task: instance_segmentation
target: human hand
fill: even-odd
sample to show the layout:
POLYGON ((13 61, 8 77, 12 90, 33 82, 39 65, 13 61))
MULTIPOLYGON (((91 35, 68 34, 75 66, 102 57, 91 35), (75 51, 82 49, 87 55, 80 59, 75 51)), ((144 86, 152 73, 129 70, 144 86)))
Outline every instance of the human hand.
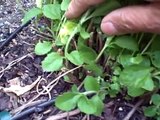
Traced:
MULTIPOLYGON (((101 24, 101 28, 103 32, 109 35, 116 35, 128 33, 143 32, 160 33, 160 0, 147 0, 152 2, 151 3, 147 5, 142 5, 130 6, 118 9, 110 13, 104 17, 101 24)), ((72 0, 67 11, 66 12, 66 17, 71 19, 79 16, 91 6, 96 5, 103 2, 105 0, 72 0)))

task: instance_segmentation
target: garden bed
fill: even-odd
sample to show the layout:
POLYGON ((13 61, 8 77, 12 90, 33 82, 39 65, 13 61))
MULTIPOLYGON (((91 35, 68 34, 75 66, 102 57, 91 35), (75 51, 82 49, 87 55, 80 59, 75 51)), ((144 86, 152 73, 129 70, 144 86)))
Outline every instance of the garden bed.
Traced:
MULTIPOLYGON (((28 116, 21 116, 20 120, 42 120, 47 119, 54 120, 57 116, 61 120, 63 119, 70 120, 127 120, 128 117, 131 120, 149 120, 149 118, 146 118, 143 114, 141 106, 148 104, 143 101, 144 99, 139 98, 131 99, 128 95, 128 101, 126 97, 125 99, 127 93, 119 94, 114 98, 107 97, 104 101, 104 111, 101 116, 97 117, 91 115, 87 115, 77 110, 72 111, 68 113, 61 111, 54 106, 54 101, 55 97, 69 90, 73 84, 79 85, 80 84, 76 77, 74 80, 74 76, 70 76, 73 81, 65 82, 62 75, 66 72, 65 68, 63 72, 45 72, 42 70, 41 63, 45 56, 38 56, 34 54, 35 44, 44 39, 49 38, 51 36, 48 30, 43 33, 37 29, 43 29, 48 23, 47 19, 42 19, 37 25, 33 24, 34 20, 29 24, 20 32, 0 51, 0 85, 1 89, 0 96, 0 111, 9 111, 14 119, 19 112, 19 116, 20 115, 28 109, 34 106, 37 108, 30 114, 25 114, 28 116), (46 107, 41 106, 44 102, 48 102, 47 103, 46 107), (53 88, 48 91, 46 90, 49 88, 53 88), (28 90, 27 86, 31 87, 28 90), (24 88, 27 91, 23 92, 24 88), (9 90, 5 88, 10 88, 9 90)), ((24 9, 28 9, 34 6, 34 1, 21 1, 18 5, 15 0, 2 0, 0 3, 0 45, 17 29, 21 26, 21 21, 24 15, 22 8, 24 9)), ((108 67, 108 72, 112 75, 112 71, 108 67)))

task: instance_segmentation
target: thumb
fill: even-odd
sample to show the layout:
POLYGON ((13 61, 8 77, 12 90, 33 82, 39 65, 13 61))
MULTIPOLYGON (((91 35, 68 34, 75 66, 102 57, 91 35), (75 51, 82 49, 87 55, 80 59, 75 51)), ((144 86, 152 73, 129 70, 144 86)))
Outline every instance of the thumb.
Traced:
POLYGON ((109 35, 116 35, 129 33, 142 32, 160 33, 160 3, 153 3, 149 5, 137 6, 131 6, 119 9, 114 11, 109 14, 103 19, 101 24, 101 28, 103 32, 109 35))

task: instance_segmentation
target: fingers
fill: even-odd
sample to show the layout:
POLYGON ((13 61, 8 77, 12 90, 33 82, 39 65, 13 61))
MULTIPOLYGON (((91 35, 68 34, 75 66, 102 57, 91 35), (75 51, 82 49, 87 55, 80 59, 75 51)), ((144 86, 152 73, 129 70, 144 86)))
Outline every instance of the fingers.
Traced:
POLYGON ((103 19, 101 24, 101 28, 103 32, 109 35, 116 35, 128 33, 141 32, 147 32, 156 33, 160 33, 160 3, 152 3, 152 4, 145 6, 132 6, 119 9, 114 11, 109 14, 103 19))
POLYGON ((105 0, 72 0, 67 11, 66 10, 65 16, 68 18, 75 18, 79 16, 91 6, 94 5, 98 4, 103 2, 105 0))

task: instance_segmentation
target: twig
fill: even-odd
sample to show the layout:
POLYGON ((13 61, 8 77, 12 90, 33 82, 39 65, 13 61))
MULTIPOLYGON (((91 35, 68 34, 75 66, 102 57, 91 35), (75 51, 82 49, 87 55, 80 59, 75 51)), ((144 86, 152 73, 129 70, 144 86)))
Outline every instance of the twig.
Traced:
POLYGON ((58 83, 59 79, 71 72, 72 72, 81 67, 83 66, 79 66, 77 67, 72 69, 66 72, 59 76, 51 82, 44 88, 46 89, 44 89, 36 96, 27 103, 24 105, 18 108, 11 113, 14 113, 19 112, 23 110, 25 107, 26 109, 26 106, 42 95, 50 93, 48 92, 51 91, 56 84, 58 83), (47 88, 47 92, 46 90, 47 88))
POLYGON ((30 53, 26 55, 14 60, 7 65, 7 67, 6 67, 0 71, 0 74, 6 71, 7 70, 11 69, 11 67, 15 65, 19 62, 26 58, 28 56, 32 54, 33 53, 30 53))
POLYGON ((123 120, 129 120, 137 109, 143 102, 144 100, 143 99, 139 101, 132 109, 126 116, 123 120))
POLYGON ((73 116, 79 114, 80 112, 81 111, 77 109, 70 112, 67 112, 55 115, 56 116, 51 116, 45 120, 62 120, 62 119, 67 117, 69 114, 69 116, 73 116))

